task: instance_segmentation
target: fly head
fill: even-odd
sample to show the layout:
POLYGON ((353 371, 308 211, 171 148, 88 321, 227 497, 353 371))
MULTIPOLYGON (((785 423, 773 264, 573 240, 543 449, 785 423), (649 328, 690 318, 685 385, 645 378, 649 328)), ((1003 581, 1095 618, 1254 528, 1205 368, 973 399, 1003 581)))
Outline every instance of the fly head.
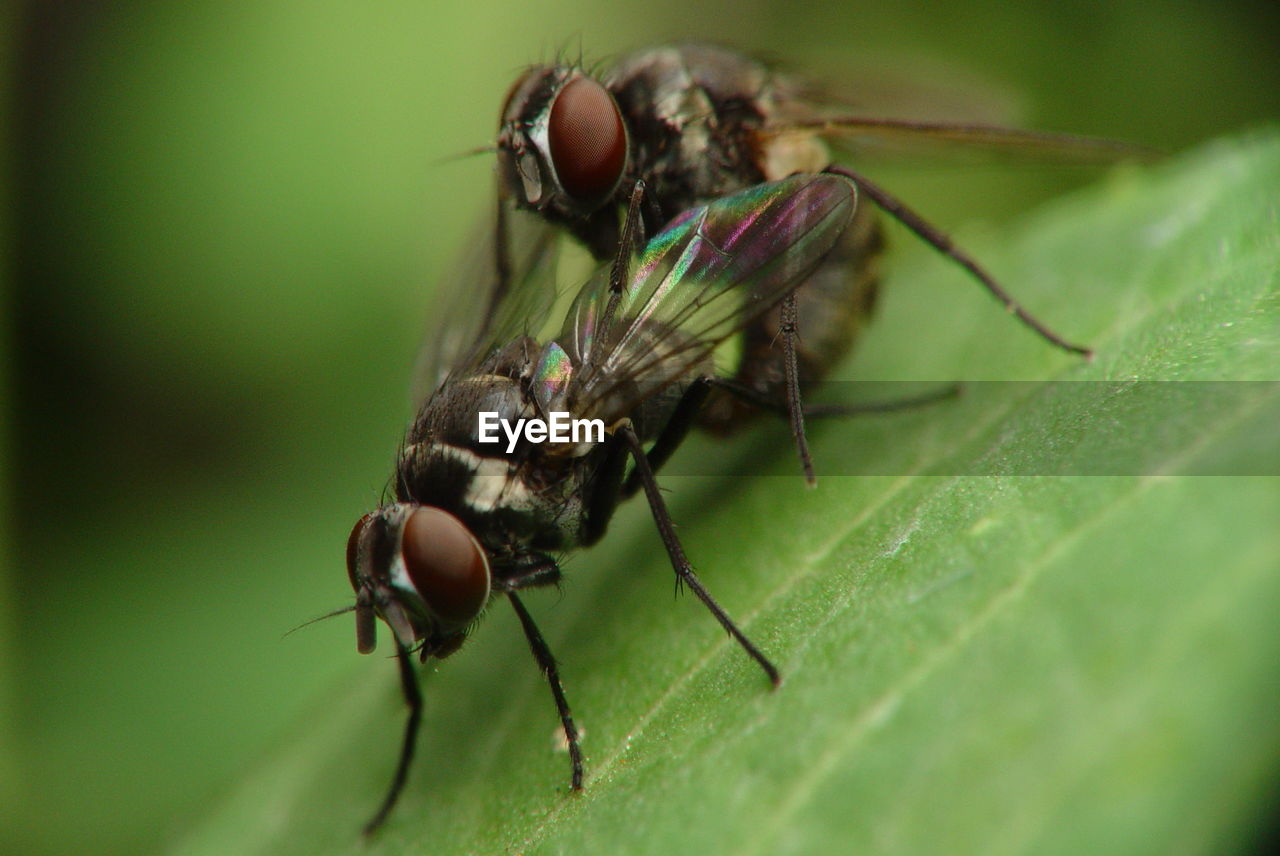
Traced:
POLYGON ((465 639, 467 628, 478 617, 491 593, 491 577, 488 555, 470 530, 455 516, 437 507, 394 503, 363 516, 353 529, 347 547, 348 574, 356 594, 357 642, 361 653, 371 653, 376 645, 376 617, 387 622, 399 646, 407 650, 418 648, 424 661, 428 656, 444 657, 456 650, 465 639))
POLYGON ((577 68, 543 66, 529 69, 514 86, 503 110, 498 142, 500 176, 507 192, 523 207, 569 220, 586 218, 615 196, 629 163, 629 137, 619 106, 609 90, 577 68))

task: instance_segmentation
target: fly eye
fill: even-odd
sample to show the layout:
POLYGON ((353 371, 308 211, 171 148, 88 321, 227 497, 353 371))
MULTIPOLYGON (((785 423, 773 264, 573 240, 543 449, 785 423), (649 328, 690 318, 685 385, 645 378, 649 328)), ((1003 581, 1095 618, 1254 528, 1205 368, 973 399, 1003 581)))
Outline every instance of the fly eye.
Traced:
POLYGON ((548 132, 551 160, 561 185, 569 196, 581 204, 598 205, 610 195, 622 177, 627 155, 627 138, 620 111, 613 97, 602 85, 588 77, 577 77, 566 85, 557 96, 551 110, 548 123, 548 132))
POLYGON ((409 579, 432 613, 446 624, 462 626, 476 618, 487 600, 490 592, 490 574, 487 555, 463 523, 452 515, 438 508, 422 507, 412 512, 404 525, 402 537, 402 554, 409 579))

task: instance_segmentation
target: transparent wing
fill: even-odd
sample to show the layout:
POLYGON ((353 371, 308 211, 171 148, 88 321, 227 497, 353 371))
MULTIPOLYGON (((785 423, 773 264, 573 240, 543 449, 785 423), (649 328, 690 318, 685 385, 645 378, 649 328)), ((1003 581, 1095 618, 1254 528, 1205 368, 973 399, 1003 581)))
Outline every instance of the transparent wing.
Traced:
POLYGON ((556 299, 555 280, 559 231, 543 218, 516 209, 508 199, 498 198, 493 211, 476 226, 458 263, 451 267, 451 274, 439 287, 417 369, 419 400, 425 398, 452 374, 473 369, 498 348, 527 333, 536 331, 544 322, 556 299))
POLYGON ((820 105, 829 113, 851 115, 972 122, 1011 126, 1023 124, 1026 116, 1026 98, 1009 84, 937 58, 914 56, 908 59, 892 53, 862 52, 850 56, 848 50, 824 56, 810 50, 800 66, 782 57, 766 60, 778 98, 806 105, 820 105))
POLYGON ((912 156, 936 162, 939 158, 969 161, 984 155, 1004 160, 1012 158, 1042 162, 1071 163, 1109 163, 1124 159, 1152 159, 1160 155, 1156 150, 1120 141, 1077 135, 1030 131, 977 123, 897 119, 844 115, 831 115, 769 124, 760 133, 765 139, 777 139, 792 135, 819 135, 836 148, 856 156, 879 155, 899 159, 912 156))
MULTIPOLYGON (((802 175, 750 188, 686 211, 651 241, 635 263, 632 276, 620 295, 610 292, 607 268, 586 285, 571 308, 559 341, 574 369, 571 377, 563 380, 564 396, 575 412, 611 421, 627 413, 638 399, 653 394, 682 377, 727 338, 761 315, 812 274, 849 224, 856 205, 856 189, 849 181, 834 175, 802 175)), ((548 366, 541 378, 556 378, 555 367, 548 366)))
POLYGON ((875 156, 933 164, 951 162, 968 163, 983 159, 1016 160, 1045 163, 1107 163, 1126 158, 1151 159, 1159 154, 1150 148, 1119 141, 1079 135, 1025 130, 1007 126, 1011 109, 998 109, 973 97, 962 103, 958 88, 948 95, 939 86, 926 93, 918 84, 901 79, 896 87, 868 85, 861 76, 857 87, 843 94, 830 84, 819 84, 777 71, 770 76, 771 101, 768 120, 760 133, 766 142, 793 135, 819 135, 835 148, 857 157, 875 156), (883 96, 892 93, 892 103, 883 96))

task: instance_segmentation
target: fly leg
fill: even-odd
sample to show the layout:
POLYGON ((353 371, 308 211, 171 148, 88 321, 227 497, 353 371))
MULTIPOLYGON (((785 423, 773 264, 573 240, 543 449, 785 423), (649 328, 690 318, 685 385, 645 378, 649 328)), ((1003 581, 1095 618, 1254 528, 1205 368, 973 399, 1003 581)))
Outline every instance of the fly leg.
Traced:
POLYGON ((484 309, 485 326, 479 329, 485 329, 493 321, 498 307, 510 289, 512 276, 512 265, 509 227, 506 206, 499 201, 495 216, 494 242, 493 253, 494 274, 496 281, 491 291, 487 304, 484 309))
POLYGON ((1092 358, 1092 349, 1069 342, 1054 332, 1025 309, 975 260, 952 242, 948 236, 887 191, 859 173, 842 166, 827 167, 826 172, 841 175, 853 182, 861 193, 865 193, 883 210, 926 242, 961 266, 977 279, 1007 310, 1044 339, 1060 349, 1092 358))
MULTIPOLYGON (((855 416, 860 415, 898 412, 932 404, 959 396, 962 388, 960 384, 952 384, 920 395, 888 400, 843 404, 806 405, 802 408, 805 419, 855 416)), ((734 379, 722 378, 711 378, 710 383, 756 408, 784 416, 790 415, 788 405, 777 401, 772 397, 734 379)))
POLYGON ((623 489, 623 477, 628 453, 627 449, 621 442, 611 439, 608 454, 587 485, 585 500, 585 510, 582 540, 583 545, 593 544, 603 535, 620 499, 632 495, 623 489))
POLYGON ((415 671, 411 661, 411 653, 397 638, 397 658, 402 692, 409 711, 398 763, 391 785, 379 809, 363 828, 363 834, 370 837, 385 821, 401 795, 414 754, 423 708, 423 700, 415 671))
POLYGON ((561 576, 560 568, 550 557, 539 554, 531 557, 530 563, 513 574, 495 582, 495 587, 505 591, 516 613, 536 662, 548 681, 559 713, 563 729, 568 743, 572 769, 571 786, 573 790, 581 790, 583 777, 583 764, 578 732, 560 681, 557 664, 549 648, 528 611, 515 593, 519 589, 532 588, 559 584, 561 576))
POLYGON ((583 774, 583 761, 578 732, 562 687, 555 659, 532 618, 515 592, 508 590, 507 595, 518 617, 534 658, 548 681, 556 704, 568 746, 571 763, 571 789, 582 790, 583 774))
MULTIPOLYGON (((757 408, 783 416, 791 416, 791 406, 734 379, 707 376, 698 378, 691 383, 646 455, 651 472, 657 473, 678 448, 695 424, 698 415, 713 388, 718 388, 757 408)), ((895 412, 932 404, 959 395, 960 385, 953 385, 921 395, 894 400, 847 404, 827 404, 800 406, 801 419, 856 416, 863 414, 895 412)), ((642 487, 641 470, 634 468, 603 516, 606 522, 618 499, 630 498, 642 487)))
POLYGON ((781 683, 781 676, 776 667, 744 634, 700 582, 684 552, 641 442, 630 424, 624 424, 617 432, 628 446, 661 538, 668 553, 679 583, 687 585, 702 602, 722 626, 761 667, 775 687, 781 683))
POLYGON ((561 578, 561 571, 557 563, 550 557, 536 552, 529 557, 529 561, 512 572, 505 573, 503 577, 494 579, 493 584, 496 589, 508 592, 530 588, 559 585, 561 578))
POLYGON ((610 270, 610 298, 599 324, 600 330, 609 330, 614 316, 630 275, 630 266, 633 253, 642 244, 644 228, 641 207, 644 198, 645 182, 639 178, 634 185, 614 260, 610 270))
POLYGON ((786 295, 780 306, 780 333, 783 343, 786 402, 786 407, 792 434, 802 466, 807 484, 811 487, 817 483, 805 428, 805 414, 801 401, 796 342, 798 338, 798 312, 794 289, 786 295))
MULTIPOLYGON (((660 433, 651 446, 646 456, 650 472, 657 473, 683 441, 695 423, 697 416, 717 379, 706 377, 699 377, 693 381, 686 390, 660 433)), ((641 472, 638 467, 632 470, 621 490, 621 498, 630 498, 642 487, 641 472)))

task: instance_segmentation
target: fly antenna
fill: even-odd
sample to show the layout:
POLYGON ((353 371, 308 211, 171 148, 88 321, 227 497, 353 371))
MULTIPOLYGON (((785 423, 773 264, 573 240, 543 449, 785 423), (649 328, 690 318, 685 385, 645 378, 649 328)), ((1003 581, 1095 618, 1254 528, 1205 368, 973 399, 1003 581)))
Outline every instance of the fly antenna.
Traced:
POLYGON ((495 144, 489 144, 458 152, 442 156, 434 160, 432 164, 436 166, 442 165, 465 159, 474 156, 488 154, 496 154, 499 147, 495 144))
POLYGON ((321 621, 339 616, 355 610, 356 606, 353 604, 332 611, 309 620, 293 628, 284 634, 281 638, 282 640, 297 631, 321 621))

